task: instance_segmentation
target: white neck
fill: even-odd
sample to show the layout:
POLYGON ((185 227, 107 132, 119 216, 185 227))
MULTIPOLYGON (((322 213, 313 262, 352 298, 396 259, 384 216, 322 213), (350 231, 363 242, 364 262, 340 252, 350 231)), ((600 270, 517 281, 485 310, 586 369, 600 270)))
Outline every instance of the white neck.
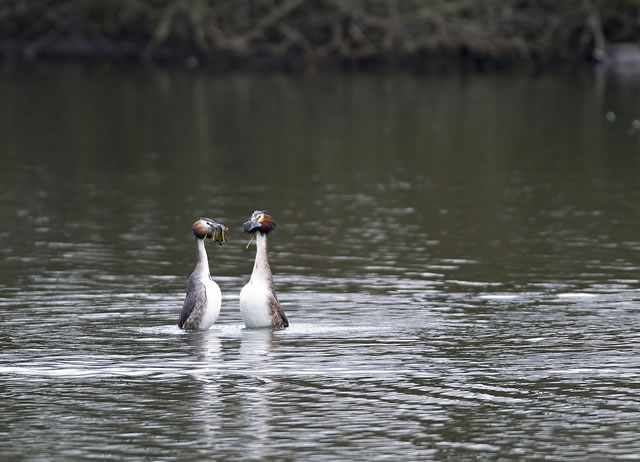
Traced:
POLYGON ((256 235, 256 256, 252 274, 252 278, 258 278, 266 280, 270 282, 272 281, 272 275, 269 264, 267 254, 267 236, 257 232, 256 235))
POLYGON ((204 243, 204 239, 195 238, 196 252, 197 261, 195 270, 193 271, 196 272, 202 273, 205 275, 210 276, 208 259, 204 243))

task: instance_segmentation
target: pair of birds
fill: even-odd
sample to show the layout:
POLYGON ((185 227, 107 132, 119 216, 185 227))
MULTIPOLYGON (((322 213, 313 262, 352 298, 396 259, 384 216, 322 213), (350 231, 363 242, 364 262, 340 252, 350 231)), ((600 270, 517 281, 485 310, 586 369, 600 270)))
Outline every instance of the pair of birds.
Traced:
MULTIPOLYGON (((256 257, 250 281, 244 286, 240 294, 240 309, 246 328, 264 327, 288 328, 288 320, 278 301, 267 256, 267 236, 275 227, 272 217, 263 211, 256 210, 243 226, 245 232, 256 238, 256 257)), ((217 283, 211 279, 207 255, 204 242, 208 237, 221 245, 226 241, 227 228, 209 218, 201 218, 192 225, 195 238, 197 260, 195 269, 189 277, 184 304, 178 322, 179 328, 205 330, 210 328, 218 318, 221 306, 221 291, 217 283)))

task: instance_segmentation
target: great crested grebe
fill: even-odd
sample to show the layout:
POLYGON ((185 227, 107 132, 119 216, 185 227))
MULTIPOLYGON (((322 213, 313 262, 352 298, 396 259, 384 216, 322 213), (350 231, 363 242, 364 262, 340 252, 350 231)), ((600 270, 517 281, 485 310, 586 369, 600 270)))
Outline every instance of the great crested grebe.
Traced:
POLYGON ((205 330, 210 328, 218 318, 221 306, 221 291, 217 283, 211 279, 207 255, 204 242, 207 237, 221 245, 225 242, 228 229, 224 225, 220 224, 209 218, 200 218, 193 225, 193 232, 195 239, 197 261, 196 266, 189 278, 183 307, 179 317, 178 326, 184 329, 196 329, 205 330))
POLYGON ((256 238, 256 254, 254 266, 250 280, 241 290, 239 303, 241 313, 246 327, 250 328, 261 327, 277 327, 281 328, 290 326, 288 320, 278 301, 273 282, 272 273, 268 262, 267 251, 267 236, 275 227, 272 217, 265 212, 256 210, 252 215, 250 219, 243 225, 245 233, 250 234, 256 238))

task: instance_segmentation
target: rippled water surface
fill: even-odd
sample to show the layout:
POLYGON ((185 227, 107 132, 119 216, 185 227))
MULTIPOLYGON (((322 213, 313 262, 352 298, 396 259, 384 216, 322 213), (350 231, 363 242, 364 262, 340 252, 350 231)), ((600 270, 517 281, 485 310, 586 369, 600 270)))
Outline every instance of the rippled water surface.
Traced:
POLYGON ((640 458, 640 136, 632 126, 640 117, 640 87, 636 83, 588 76, 504 77, 210 75, 65 68, 1 73, 0 78, 0 459, 5 460, 541 460, 607 460, 640 458), (242 234, 242 222, 257 208, 268 208, 279 226, 270 239, 270 259, 279 296, 292 324, 287 330, 244 329, 237 306, 239 292, 252 269, 254 252, 242 234), (219 321, 207 332, 183 332, 176 325, 186 280, 195 263, 190 225, 198 216, 211 216, 232 228, 227 247, 208 246, 211 270, 224 295, 219 321))

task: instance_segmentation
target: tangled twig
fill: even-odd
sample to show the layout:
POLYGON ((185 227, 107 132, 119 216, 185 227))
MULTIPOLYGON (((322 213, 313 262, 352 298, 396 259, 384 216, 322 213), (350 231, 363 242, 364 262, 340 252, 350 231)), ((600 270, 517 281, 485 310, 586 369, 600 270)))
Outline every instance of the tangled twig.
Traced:
POLYGON ((311 3, 300 0, 112 0, 0 0, 0 54, 12 52, 31 58, 107 44, 113 55, 139 56, 151 59, 197 55, 206 60, 222 56, 249 61, 254 58, 303 59, 307 65, 316 67, 325 63, 370 59, 420 61, 431 55, 440 54, 462 58, 472 56, 498 61, 506 59, 531 60, 537 57, 572 56, 577 58, 589 56, 592 48, 604 48, 608 41, 637 40, 640 35, 640 4, 635 0, 580 0, 523 2, 515 0, 489 0, 482 2, 471 0, 317 0, 311 3))

